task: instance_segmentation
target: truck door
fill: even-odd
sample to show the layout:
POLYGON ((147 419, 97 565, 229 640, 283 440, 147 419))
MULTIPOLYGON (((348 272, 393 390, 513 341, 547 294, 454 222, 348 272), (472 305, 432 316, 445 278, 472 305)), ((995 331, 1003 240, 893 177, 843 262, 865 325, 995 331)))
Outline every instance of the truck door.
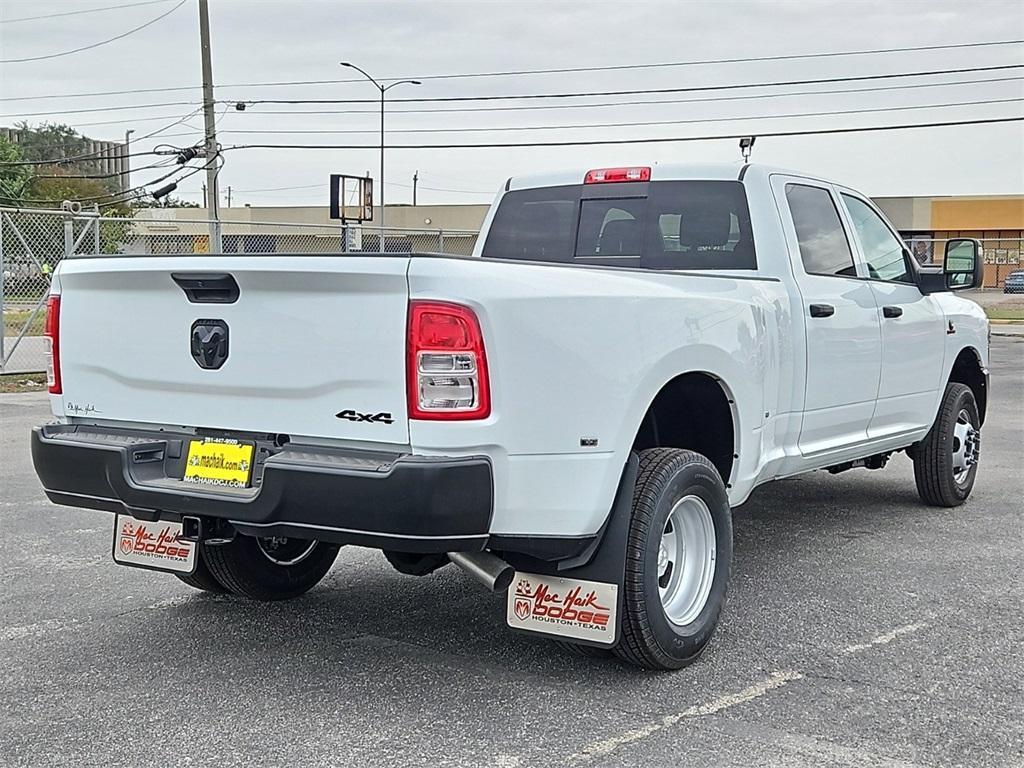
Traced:
POLYGON ((782 212, 793 271, 798 285, 806 339, 806 367, 804 404, 798 446, 804 456, 833 452, 866 441, 878 391, 881 360, 880 327, 878 312, 870 284, 858 274, 853 248, 841 218, 835 191, 827 184, 794 177, 774 176, 772 182, 776 199, 782 212))
POLYGON ((868 432, 871 438, 891 437, 916 431, 931 424, 934 419, 942 370, 946 335, 944 314, 934 299, 921 293, 915 281, 903 242, 871 204, 852 191, 840 189, 840 195, 874 297, 881 328, 881 366, 878 398, 868 432))

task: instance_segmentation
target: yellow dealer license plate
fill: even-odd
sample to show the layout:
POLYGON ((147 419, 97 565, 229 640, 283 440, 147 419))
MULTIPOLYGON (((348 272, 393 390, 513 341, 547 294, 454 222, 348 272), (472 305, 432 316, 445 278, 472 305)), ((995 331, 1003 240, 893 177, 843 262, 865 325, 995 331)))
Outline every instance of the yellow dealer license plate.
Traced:
POLYGON ((250 482, 254 445, 224 438, 206 438, 201 440, 190 441, 183 479, 187 482, 205 485, 246 488, 250 482))

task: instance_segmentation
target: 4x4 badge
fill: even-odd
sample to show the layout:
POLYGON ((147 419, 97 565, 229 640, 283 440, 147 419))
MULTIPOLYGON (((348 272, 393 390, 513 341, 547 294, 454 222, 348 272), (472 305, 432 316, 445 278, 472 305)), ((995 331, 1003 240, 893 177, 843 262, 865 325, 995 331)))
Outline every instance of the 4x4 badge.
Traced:
POLYGON ((393 424, 394 420, 390 412, 380 412, 375 414, 367 413, 362 413, 352 410, 344 410, 336 414, 337 418, 355 422, 363 422, 393 424))

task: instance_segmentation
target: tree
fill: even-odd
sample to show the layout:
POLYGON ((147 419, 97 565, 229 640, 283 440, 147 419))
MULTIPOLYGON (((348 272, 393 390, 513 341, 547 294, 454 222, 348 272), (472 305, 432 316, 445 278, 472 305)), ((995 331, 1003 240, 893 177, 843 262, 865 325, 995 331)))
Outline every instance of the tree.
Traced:
POLYGON ((23 156, 20 147, 0 135, 0 204, 17 205, 25 197, 24 192, 29 179, 32 174, 31 166, 6 165, 8 164, 22 162, 23 156))

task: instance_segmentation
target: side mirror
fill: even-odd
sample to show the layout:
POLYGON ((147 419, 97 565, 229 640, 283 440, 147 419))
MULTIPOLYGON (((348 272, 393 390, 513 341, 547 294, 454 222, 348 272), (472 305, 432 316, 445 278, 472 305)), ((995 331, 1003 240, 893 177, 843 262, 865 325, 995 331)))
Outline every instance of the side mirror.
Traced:
POLYGON ((984 267, 982 246, 978 240, 962 238, 948 240, 946 244, 943 265, 945 284, 948 290, 961 290, 981 287, 983 282, 983 271, 984 267))

